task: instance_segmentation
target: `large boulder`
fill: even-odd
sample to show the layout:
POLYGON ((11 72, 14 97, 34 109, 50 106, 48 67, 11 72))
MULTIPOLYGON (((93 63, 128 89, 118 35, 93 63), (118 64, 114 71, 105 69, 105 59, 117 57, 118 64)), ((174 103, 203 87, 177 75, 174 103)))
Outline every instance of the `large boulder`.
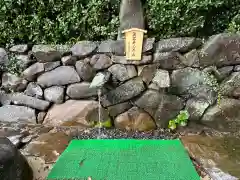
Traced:
POLYGON ((86 63, 83 61, 77 61, 75 66, 76 66, 77 73, 79 74, 80 78, 84 80, 85 81, 90 82, 93 78, 95 76, 96 72, 92 66, 88 63, 86 63))
POLYGON ((231 97, 234 96, 234 92, 240 87, 240 72, 233 72, 232 74, 221 83, 220 88, 222 95, 229 96, 231 97))
POLYGON ((122 129, 130 131, 130 130, 135 131, 145 131, 152 130, 156 128, 156 125, 154 121, 150 115, 142 110, 136 107, 134 107, 123 113, 119 115, 115 118, 114 123, 116 128, 122 129))
POLYGON ((107 82, 109 81, 111 74, 110 72, 106 71, 102 72, 98 72, 93 79, 90 85, 91 90, 93 88, 97 89, 96 88, 102 89, 107 82))
POLYGON ((116 65, 112 65, 109 69, 108 67, 108 71, 110 71, 113 76, 115 76, 116 79, 120 81, 125 81, 134 77, 137 76, 137 72, 135 66, 131 65, 127 65, 115 64, 116 65))
POLYGON ((44 64, 44 68, 45 72, 48 71, 50 71, 60 66, 61 65, 60 61, 55 61, 53 62, 47 62, 42 64, 44 64))
POLYGON ((157 66, 155 65, 143 65, 141 66, 137 66, 138 70, 138 76, 140 76, 144 82, 145 82, 148 86, 154 77, 157 70, 157 66))
POLYGON ((83 57, 88 55, 95 51, 97 47, 97 44, 95 42, 87 41, 80 41, 76 43, 71 49, 72 55, 80 57, 83 57))
POLYGON ((217 86, 216 82, 217 82, 216 78, 215 78, 207 73, 193 68, 187 67, 187 68, 175 70, 172 73, 171 77, 171 81, 172 85, 171 86, 171 92, 177 95, 180 95, 188 98, 193 97, 207 100, 210 104, 214 103, 217 97, 217 86))
POLYGON ((123 64, 128 64, 137 65, 141 65, 150 64, 152 61, 152 55, 143 55, 141 60, 140 61, 138 60, 127 60, 125 56, 117 56, 113 55, 112 57, 112 61, 116 63, 123 64))
POLYGON ((123 103, 118 104, 111 106, 110 106, 107 108, 110 116, 114 118, 115 117, 120 114, 128 110, 132 107, 132 104, 129 102, 125 102, 123 103))
POLYGON ((0 179, 3 180, 31 180, 33 179, 33 175, 32 171, 23 155, 19 152, 17 148, 12 144, 10 140, 4 137, 0 137, 0 179))
POLYGON ((66 147, 69 143, 71 139, 71 137, 67 135, 63 132, 51 132, 47 133, 44 133, 42 134, 37 138, 33 140, 23 149, 23 153, 29 156, 34 156, 39 155, 37 156, 43 158, 44 162, 49 164, 54 163, 55 163, 58 158, 62 152, 66 149, 66 147))
POLYGON ((98 53, 109 53, 122 56, 124 55, 125 48, 124 47, 124 41, 122 40, 116 40, 118 41, 110 40, 106 40, 101 42, 98 48, 98 53))
POLYGON ((0 89, 0 105, 10 105, 11 103, 11 94, 7 94, 5 91, 1 91, 0 89))
POLYGON ((41 44, 39 45, 35 45, 32 47, 32 51, 33 53, 40 52, 46 53, 53 52, 58 52, 63 55, 64 54, 68 54, 70 51, 70 46, 68 45, 63 45, 59 44, 53 45, 47 45, 41 44))
POLYGON ((34 81, 39 74, 43 72, 44 72, 44 64, 42 63, 38 63, 38 62, 34 64, 29 67, 23 71, 23 77, 29 81, 34 81))
POLYGON ((42 99, 43 95, 43 91, 41 87, 37 84, 34 82, 30 82, 27 87, 25 91, 24 92, 26 95, 38 98, 38 99, 42 99))
POLYGON ((214 65, 218 67, 229 65, 235 65, 240 64, 240 49, 239 51, 240 45, 240 35, 238 34, 231 34, 223 33, 221 34, 215 35, 210 37, 209 39, 204 45, 199 54, 200 54, 200 65, 203 66, 209 66, 214 65))
POLYGON ((202 123, 208 126, 221 131, 234 132, 239 132, 240 124, 240 110, 239 112, 240 106, 240 100, 234 99, 224 98, 219 100, 221 101, 217 104, 207 109, 207 110, 204 114, 201 120, 202 123))
POLYGON ((69 85, 67 88, 66 94, 71 98, 74 99, 82 99, 92 97, 96 97, 97 95, 97 89, 95 88, 90 88, 90 83, 86 82, 80 82, 82 83, 77 83, 69 85))
POLYGON ((158 89, 162 88, 166 88, 170 87, 170 79, 169 72, 165 70, 159 69, 158 69, 155 74, 152 80, 152 83, 156 85, 158 88, 158 89))
POLYGON ((61 53, 57 51, 53 51, 45 52, 39 51, 34 53, 33 52, 33 56, 37 59, 38 62, 42 63, 51 62, 60 61, 61 59, 61 53))
POLYGON ((240 147, 240 139, 236 137, 230 136, 225 136, 221 137, 217 136, 191 135, 193 136, 185 136, 180 138, 183 144, 188 151, 191 157, 196 160, 200 162, 202 167, 207 170, 210 176, 219 180, 236 180, 240 177, 240 173, 239 169, 240 165, 240 155, 239 157, 240 150, 239 145, 240 147))
POLYGON ((232 72, 234 67, 232 66, 224 66, 226 67, 219 68, 218 71, 220 75, 220 79, 222 80, 229 76, 232 72))
POLYGON ((112 65, 112 61, 110 57, 105 54, 98 54, 94 55, 91 59, 90 63, 95 70, 100 70, 105 69, 111 66, 112 65))
POLYGON ((170 38, 161 40, 156 43, 156 47, 155 48, 156 52, 168 52, 172 51, 187 52, 198 47, 202 44, 201 39, 198 39, 190 37, 181 37, 179 38, 170 38))
POLYGON ((22 106, 10 105, 6 105, 1 107, 0 108, 0 121, 7 122, 25 122, 36 123, 36 118, 35 111, 34 109, 22 106))
POLYGON ((186 66, 180 61, 179 54, 176 52, 172 52, 172 51, 170 52, 155 52, 153 56, 153 63, 159 64, 158 65, 159 67, 163 69, 172 70, 182 68, 186 66))
POLYGON ((14 104, 18 105, 22 105, 26 106, 40 110, 44 111, 45 110, 49 107, 50 103, 47 101, 39 99, 34 97, 28 96, 22 93, 15 93, 11 96, 11 100, 14 104))
MULTIPOLYGON (((69 100, 62 104, 56 105, 55 105, 50 109, 45 117, 43 124, 47 125, 56 126, 82 126, 87 127, 92 126, 94 122, 98 122, 99 118, 98 113, 99 108, 98 103, 97 101, 87 100, 81 100, 83 101, 77 100, 69 100)), ((101 108, 101 113, 100 120, 103 121, 108 121, 109 119, 108 113, 105 109, 101 108)))
POLYGON ((137 99, 134 103, 135 105, 149 113, 154 119, 158 127, 161 127, 166 128, 168 124, 168 121, 176 117, 183 108, 184 106, 184 101, 180 98, 174 95, 170 95, 164 94, 154 90, 146 90, 148 91, 144 92, 142 96, 137 99))
POLYGON ((62 66, 48 72, 46 72, 38 77, 37 82, 41 87, 59 86, 75 83, 80 82, 81 79, 80 78, 76 71, 73 67, 67 66, 62 66))
POLYGON ((209 107, 209 103, 205 100, 201 99, 192 98, 188 100, 186 104, 186 109, 188 112, 190 116, 189 118, 190 120, 199 121, 202 116, 207 108, 209 107))
POLYGON ((140 79, 142 78, 136 77, 138 78, 134 78, 122 84, 115 89, 112 90, 104 94, 101 98, 101 102, 104 107, 106 107, 124 102, 133 98, 137 96, 146 89, 145 88, 143 81, 140 79))
POLYGON ((38 60, 36 61, 43 63, 59 61, 61 60, 62 55, 70 53, 70 49, 69 45, 34 45, 32 48, 32 52, 33 56, 38 60))
POLYGON ((26 53, 30 48, 31 47, 27 44, 18 44, 20 45, 15 45, 10 48, 9 50, 10 52, 19 53, 26 53))
POLYGON ((48 101, 58 104, 63 102, 64 100, 64 87, 58 86, 51 86, 53 87, 46 88, 44 91, 44 98, 48 101))

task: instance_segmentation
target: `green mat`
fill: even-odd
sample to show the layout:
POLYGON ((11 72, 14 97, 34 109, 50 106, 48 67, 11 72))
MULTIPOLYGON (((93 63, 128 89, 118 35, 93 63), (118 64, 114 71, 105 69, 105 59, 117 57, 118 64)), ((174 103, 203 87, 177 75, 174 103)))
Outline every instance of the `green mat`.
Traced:
POLYGON ((180 140, 109 140, 103 139, 101 140, 72 140, 70 144, 67 148, 61 155, 52 169, 48 176, 48 180, 58 179, 59 180, 64 179, 64 180, 68 179, 85 180, 90 177, 94 180, 199 180, 200 178, 197 173, 180 140))

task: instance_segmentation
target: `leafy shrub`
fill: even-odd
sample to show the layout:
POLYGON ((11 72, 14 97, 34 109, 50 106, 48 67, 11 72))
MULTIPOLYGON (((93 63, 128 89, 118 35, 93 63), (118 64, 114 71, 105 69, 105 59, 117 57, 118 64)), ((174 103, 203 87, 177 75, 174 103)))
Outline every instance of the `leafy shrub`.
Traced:
POLYGON ((209 0, 171 0, 167 1, 163 0, 148 0, 148 10, 149 26, 153 34, 158 34, 158 37, 162 37, 185 36, 206 36, 211 35, 215 33, 223 32, 228 26, 234 16, 239 13, 240 1, 216 0, 213 1, 209 0))
MULTIPOLYGON (((118 14, 121 0, 75 0, 73 1, 67 0, 0 0, 0 46, 4 46, 7 44, 13 44, 30 42, 35 43, 63 43, 86 39, 91 40, 99 40, 117 37, 117 31, 119 24, 118 14)), ((235 17, 240 14, 240 0, 214 0, 216 1, 205 0, 142 0, 144 5, 145 13, 148 24, 149 35, 159 38, 164 38, 178 36, 205 36, 225 31, 225 30, 234 31, 239 31, 239 23, 235 17)))

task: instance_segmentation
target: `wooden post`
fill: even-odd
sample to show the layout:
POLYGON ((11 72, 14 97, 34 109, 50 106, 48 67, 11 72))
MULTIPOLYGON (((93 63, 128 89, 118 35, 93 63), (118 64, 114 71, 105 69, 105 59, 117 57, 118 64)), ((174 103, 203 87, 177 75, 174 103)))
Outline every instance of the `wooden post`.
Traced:
POLYGON ((121 32, 125 34, 125 45, 126 59, 129 60, 141 60, 142 56, 142 51, 143 41, 144 33, 148 32, 147 31, 142 29, 134 28, 130 28, 132 29, 123 30, 125 31, 121 32))

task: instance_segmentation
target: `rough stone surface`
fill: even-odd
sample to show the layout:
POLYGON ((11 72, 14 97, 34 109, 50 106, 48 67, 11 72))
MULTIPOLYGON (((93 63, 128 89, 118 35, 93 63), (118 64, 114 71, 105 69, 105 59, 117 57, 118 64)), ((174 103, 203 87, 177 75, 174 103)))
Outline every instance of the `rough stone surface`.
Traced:
POLYGON ((92 57, 90 62, 94 69, 99 70, 105 69, 111 66, 112 65, 112 61, 110 57, 104 54, 97 54, 92 57))
POLYGON ((150 115, 136 107, 133 107, 126 112, 117 116, 114 121, 116 128, 125 129, 129 131, 131 130, 136 131, 146 131, 151 130, 156 128, 155 122, 154 121, 151 117, 150 115))
POLYGON ((105 107, 121 103, 137 96, 146 89, 145 88, 145 87, 141 78, 137 77, 137 78, 132 79, 120 85, 120 86, 113 90, 109 92, 108 92, 101 97, 101 102, 104 107, 105 107))
POLYGON ((103 88, 105 84, 109 81, 111 75, 110 72, 106 71, 105 72, 101 72, 97 73, 95 77, 93 79, 91 83, 89 88, 92 89, 97 89, 95 88, 101 89, 103 88))
POLYGON ((41 44, 39 45, 35 45, 32 47, 32 51, 33 53, 40 52, 46 52, 44 53, 53 52, 60 52, 60 54, 65 55, 63 54, 68 54, 70 51, 70 46, 68 45, 45 45, 41 44))
POLYGON ((128 64, 139 65, 150 64, 152 61, 152 55, 143 55, 141 61, 139 61, 127 60, 125 56, 117 56, 113 55, 112 57, 112 61, 115 63, 124 64, 128 64))
POLYGON ((38 124, 42 124, 47 113, 45 112, 39 112, 37 116, 37 122, 38 124))
POLYGON ((0 65, 6 65, 8 61, 7 51, 6 53, 5 49, 1 48, 0 48, 0 65))
POLYGON ((59 86, 51 86, 53 87, 46 88, 44 91, 44 98, 48 101, 58 104, 62 103, 64 100, 64 88, 59 86))
POLYGON ((77 61, 75 66, 76 66, 77 73, 78 73, 81 78, 82 79, 87 82, 90 82, 93 78, 95 76, 96 72, 92 67, 90 64, 86 63, 83 61, 77 61))
POLYGON ((112 65, 109 69, 108 67, 108 71, 112 73, 113 76, 120 81, 125 81, 134 77, 137 76, 137 72, 135 67, 132 65, 124 65, 126 66, 119 64, 114 64, 116 65, 112 65))
POLYGON ((33 82, 30 82, 27 87, 25 91, 24 92, 26 95, 34 97, 41 99, 42 99, 43 95, 43 91, 40 86, 33 82))
POLYGON ((4 137, 0 137, 0 167, 1 165, 0 174, 0 179, 5 180, 32 180, 33 178, 33 174, 31 169, 28 164, 26 160, 23 156, 13 144, 8 139, 4 137))
POLYGON ((183 64, 190 67, 197 67, 201 66, 198 64, 200 63, 199 60, 200 62, 199 58, 199 54, 197 50, 195 49, 193 49, 193 50, 189 52, 184 55, 185 58, 182 58, 180 59, 183 64))
POLYGON ((170 87, 170 81, 169 72, 165 70, 159 69, 158 69, 155 74, 154 79, 153 77, 152 82, 158 86, 160 88, 165 88, 170 87))
POLYGON ((151 90, 147 90, 141 97, 134 102, 134 104, 138 107, 143 109, 151 115, 155 120, 158 127, 167 127, 168 123, 169 120, 176 117, 176 116, 183 108, 183 104, 184 106, 183 100, 178 97, 177 96, 164 94, 157 91, 151 90))
POLYGON ((142 52, 145 53, 146 53, 153 50, 154 46, 155 38, 146 38, 148 39, 144 39, 143 44, 143 48, 142 52))
POLYGON ((207 169, 210 174, 214 179, 229 180, 237 180, 240 176, 239 168, 240 163, 239 150, 239 145, 240 139, 232 136, 222 136, 224 137, 214 136, 193 135, 191 136, 185 136, 181 138, 182 143, 188 151, 191 157, 192 157, 201 163, 204 168, 207 169))
POLYGON ((218 67, 229 65, 233 65, 240 64, 240 57, 239 53, 240 41, 240 35, 236 34, 231 34, 224 33, 216 35, 210 37, 209 39, 204 45, 200 52, 200 65, 203 66, 210 66, 214 65, 218 67))
POLYGON ((239 98, 240 98, 240 87, 239 87, 234 90, 232 95, 234 96, 232 97, 239 98))
POLYGON ((48 105, 50 105, 48 101, 42 100, 29 96, 26 95, 22 93, 14 93, 11 97, 12 102, 17 105, 23 105, 33 108, 44 111, 45 110, 50 106, 48 105))
POLYGON ((132 107, 132 104, 128 102, 123 102, 125 103, 121 103, 116 105, 111 106, 107 108, 109 113, 111 117, 115 117, 120 114, 123 113, 128 110, 132 107))
POLYGON ((98 45, 94 42, 88 41, 80 41, 76 43, 71 49, 72 55, 81 57, 86 56, 90 54, 94 51, 96 50, 97 46, 98 45))
POLYGON ((38 157, 42 157, 45 161, 47 163, 55 163, 61 153, 65 150, 71 139, 69 136, 62 132, 54 132, 52 133, 46 133, 42 134, 37 138, 30 142, 23 150, 25 154, 32 156, 38 155, 38 157))
POLYGON ((80 78, 79 76, 73 67, 67 66, 62 66, 48 72, 46 72, 38 77, 37 82, 41 87, 45 87, 56 86, 66 85, 68 84, 80 82, 80 78))
POLYGON ((81 82, 83 83, 78 83, 69 85, 67 88, 66 94, 71 98, 74 99, 81 99, 90 97, 95 96, 97 96, 97 89, 95 88, 90 88, 90 83, 86 82, 81 82))
POLYGON ((229 76, 233 70, 233 66, 224 66, 226 67, 219 68, 218 71, 220 74, 220 79, 222 79, 222 80, 229 76))
POLYGON ((10 89, 14 91, 21 91, 25 89, 27 85, 27 81, 26 80, 22 78, 17 76, 17 75, 9 73, 3 73, 2 78, 2 87, 5 88, 10 89))
POLYGON ((183 63, 181 62, 177 53, 178 52, 156 52, 158 53, 154 53, 153 59, 153 63, 158 63, 160 68, 169 70, 178 69, 184 67, 183 63))
POLYGON ((107 41, 102 41, 100 44, 98 48, 98 52, 101 53, 109 53, 122 56, 125 54, 124 43, 124 41, 122 40, 116 40, 118 41, 110 40, 105 40, 107 41))
POLYGON ((61 53, 57 51, 53 51, 45 52, 39 51, 34 53, 33 52, 33 56, 37 59, 38 62, 42 63, 51 62, 60 61, 61 59, 61 53))
POLYGON ((240 65, 236 65, 234 68, 234 71, 238 71, 236 72, 240 71, 240 65))
POLYGON ((0 112, 1 116, 0 117, 0 121, 7 122, 25 122, 36 123, 35 109, 34 111, 33 109, 26 107, 22 106, 10 105, 6 105, 1 107, 0 108, 0 112))
POLYGON ((37 75, 38 75, 43 72, 44 72, 44 67, 43 63, 38 63, 38 62, 34 64, 27 68, 23 73, 23 77, 29 81, 32 81, 36 79, 37 75))
POLYGON ((192 120, 199 121, 202 116, 207 108, 209 107, 209 103, 205 100, 199 99, 189 99, 186 104, 186 109, 190 115, 189 119, 192 120))
POLYGON ((233 96, 235 90, 239 88, 240 86, 240 72, 233 72, 232 74, 221 83, 220 87, 222 95, 229 96, 233 96))
POLYGON ((9 51, 19 53, 24 53, 28 51, 29 50, 29 46, 26 44, 18 44, 20 45, 15 45, 10 48, 9 51))
POLYGON ((168 52, 173 51, 186 52, 190 50, 195 49, 201 45, 201 40, 199 39, 194 38, 190 37, 185 37, 187 38, 173 38, 165 39, 161 40, 156 43, 156 52, 168 52))
POLYGON ((138 76, 140 76, 144 82, 148 85, 149 85, 153 78, 156 72, 157 68, 157 66, 155 65, 146 65, 142 66, 138 66, 138 76))
MULTIPOLYGON (((64 103, 59 105, 54 105, 48 112, 44 120, 43 124, 55 126, 74 126, 87 127, 92 126, 92 123, 98 121, 98 103, 97 101, 85 100, 80 101, 74 100, 69 100, 64 103)), ((109 120, 108 114, 106 110, 102 108, 101 111, 101 120, 104 121, 109 120)))
POLYGON ((172 84, 171 89, 174 94, 178 95, 182 95, 186 97, 192 97, 201 98, 206 100, 211 104, 216 101, 217 95, 214 82, 217 80, 215 78, 211 78, 208 74, 201 71, 200 70, 187 67, 187 68, 176 70, 173 71, 171 77, 171 82, 172 84))
POLYGON ((239 112, 240 105, 240 101, 235 99, 224 98, 222 99, 221 99, 219 103, 207 109, 201 120, 202 123, 217 130, 231 132, 238 132, 240 127, 240 110, 239 112))
POLYGON ((11 95, 4 92, 5 91, 0 91, 0 105, 10 105, 11 101, 10 97, 11 95))
POLYGON ((62 64, 66 66, 69 65, 70 66, 74 66, 77 60, 77 57, 73 56, 72 56, 68 55, 70 56, 65 56, 61 58, 62 64))
POLYGON ((44 70, 47 71, 45 72, 50 71, 60 66, 60 64, 61 66, 60 61, 57 61, 53 62, 49 62, 43 63, 44 65, 44 70))

